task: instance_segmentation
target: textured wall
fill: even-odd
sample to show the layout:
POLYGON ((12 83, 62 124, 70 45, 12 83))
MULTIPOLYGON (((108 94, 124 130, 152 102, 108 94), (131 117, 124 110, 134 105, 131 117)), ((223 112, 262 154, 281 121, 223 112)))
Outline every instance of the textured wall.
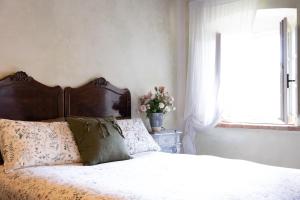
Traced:
POLYGON ((284 131, 249 129, 245 129, 215 128, 198 135, 198 145, 197 145, 199 154, 220 156, 222 157, 240 159, 253 161, 266 164, 300 169, 300 153, 299 149, 300 137, 300 133, 293 131, 284 131))
MULTIPOLYGON (((155 85, 166 85, 175 96, 177 58, 177 33, 178 1, 169 0, 48 0, 0 0, 0 77, 19 70, 23 70, 44 84, 68 86, 78 86, 97 76, 102 76, 106 78, 112 83, 120 87, 127 87, 132 91, 133 113, 137 117, 136 107, 137 103, 137 96, 145 93, 155 85)), ((176 113, 166 116, 166 126, 175 126, 176 113)))

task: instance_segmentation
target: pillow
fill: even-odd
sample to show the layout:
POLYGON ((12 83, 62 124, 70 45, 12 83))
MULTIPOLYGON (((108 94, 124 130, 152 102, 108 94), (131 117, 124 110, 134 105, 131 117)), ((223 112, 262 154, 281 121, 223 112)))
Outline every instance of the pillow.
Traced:
MULTIPOLYGON (((61 118, 56 118, 52 119, 42 120, 42 122, 61 122, 66 121, 64 117, 59 117, 61 118)), ((0 165, 3 165, 4 162, 2 156, 1 151, 0 153, 0 165)))
POLYGON ((33 166, 63 164, 76 163, 80 162, 80 155, 71 131, 68 126, 67 122, 54 122, 50 123, 42 122, 29 122, 0 119, 0 149, 2 153, 4 162, 4 168, 6 172, 21 168, 33 166))
POLYGON ((139 117, 135 119, 118 120, 117 122, 122 130, 125 137, 125 143, 128 149, 130 155, 131 155, 142 152, 151 151, 159 151, 161 150, 159 146, 154 140, 147 130, 142 121, 139 117))
POLYGON ((113 118, 98 118, 76 117, 68 117, 67 120, 72 131, 80 153, 84 165, 92 165, 109 162, 115 161, 126 160, 130 158, 124 142, 124 140, 121 129, 113 118))
MULTIPOLYGON (((42 120, 42 122, 62 122, 66 121, 64 117, 59 117, 61 118, 56 118, 52 119, 42 120)), ((2 156, 1 151, 0 153, 0 165, 3 165, 4 162, 2 156)))

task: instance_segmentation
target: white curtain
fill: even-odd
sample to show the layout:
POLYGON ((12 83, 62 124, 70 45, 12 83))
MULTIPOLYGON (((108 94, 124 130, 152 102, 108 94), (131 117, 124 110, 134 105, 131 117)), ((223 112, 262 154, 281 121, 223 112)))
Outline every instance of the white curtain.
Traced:
POLYGON ((219 121, 221 112, 220 89, 220 66, 218 62, 220 58, 218 53, 217 42, 218 35, 230 32, 247 32, 251 30, 252 24, 256 11, 256 0, 195 0, 189 2, 189 9, 190 13, 189 20, 189 46, 188 67, 185 111, 184 115, 185 123, 185 136, 183 142, 185 153, 196 154, 196 148, 195 142, 197 134, 202 132, 204 129, 212 127, 219 121))

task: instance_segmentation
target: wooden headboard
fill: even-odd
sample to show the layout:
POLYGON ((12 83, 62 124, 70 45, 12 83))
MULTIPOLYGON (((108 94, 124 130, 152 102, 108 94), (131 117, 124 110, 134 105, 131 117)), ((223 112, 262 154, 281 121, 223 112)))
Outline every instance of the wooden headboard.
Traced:
POLYGON ((98 78, 80 87, 76 88, 67 87, 64 91, 60 86, 50 87, 38 82, 24 72, 18 72, 0 80, 0 118, 30 121, 37 121, 72 116, 85 116, 96 117, 113 116, 121 118, 131 118, 131 102, 130 91, 127 89, 121 89, 114 86, 103 78, 98 78))
POLYGON ((80 87, 76 88, 71 88, 69 87, 65 89, 65 116, 84 116, 97 117, 114 116, 120 118, 131 118, 131 100, 130 91, 127 89, 121 89, 114 86, 108 82, 108 81, 101 77, 94 80, 80 87))
POLYGON ((0 80, 0 118, 20 120, 37 121, 55 118, 63 117, 63 104, 63 91, 60 86, 52 87, 47 86, 40 83, 35 80, 24 72, 19 72, 8 76, 0 80))

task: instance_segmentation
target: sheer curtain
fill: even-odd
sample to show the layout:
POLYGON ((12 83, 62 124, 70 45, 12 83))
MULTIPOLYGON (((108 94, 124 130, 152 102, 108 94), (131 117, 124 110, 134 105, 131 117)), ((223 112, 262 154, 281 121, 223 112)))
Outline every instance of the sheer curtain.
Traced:
POLYGON ((231 32, 247 32, 251 30, 252 23, 256 12, 256 0, 195 0, 189 2, 189 9, 190 13, 189 20, 189 45, 188 68, 187 77, 186 100, 184 117, 185 123, 185 136, 183 140, 184 152, 194 154, 196 153, 196 135, 205 129, 212 127, 219 121, 221 112, 220 89, 220 70, 219 61, 220 59, 218 43, 218 39, 221 34, 231 32))

